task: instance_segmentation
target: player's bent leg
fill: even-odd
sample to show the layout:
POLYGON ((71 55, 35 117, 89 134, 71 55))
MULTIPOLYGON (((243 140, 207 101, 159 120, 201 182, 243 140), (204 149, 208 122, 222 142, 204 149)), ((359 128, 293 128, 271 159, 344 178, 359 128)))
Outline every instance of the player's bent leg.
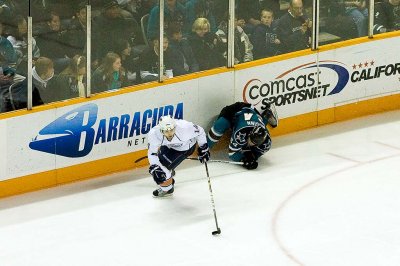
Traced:
POLYGON ((209 131, 207 135, 207 142, 210 149, 220 140, 223 135, 230 127, 230 123, 227 119, 223 117, 219 117, 215 122, 209 131))
POLYGON ((174 187, 175 181, 172 176, 175 176, 175 169, 178 165, 195 151, 195 145, 188 150, 184 151, 179 151, 169 148, 165 146, 161 146, 158 156, 161 164, 166 168, 171 171, 171 177, 167 179, 165 175, 158 178, 153 175, 154 180, 159 186, 158 190, 153 191, 153 197, 163 197, 172 195, 174 191, 174 187))
POLYGON ((175 169, 178 165, 195 151, 195 145, 188 150, 184 151, 179 151, 172 149, 169 148, 165 146, 161 146, 158 156, 161 163, 164 166, 169 170, 171 170, 175 169))
POLYGON ((161 197, 171 195, 174 191, 173 180, 174 182, 173 178, 166 178, 166 174, 160 166, 155 164, 150 166, 149 171, 157 185, 159 185, 159 187, 157 190, 153 191, 153 196, 157 197, 161 197))
POLYGON ((173 194, 174 190, 174 179, 172 178, 170 178, 168 179, 162 183, 159 184, 159 188, 153 191, 153 196, 156 197, 161 197, 170 196, 173 194))

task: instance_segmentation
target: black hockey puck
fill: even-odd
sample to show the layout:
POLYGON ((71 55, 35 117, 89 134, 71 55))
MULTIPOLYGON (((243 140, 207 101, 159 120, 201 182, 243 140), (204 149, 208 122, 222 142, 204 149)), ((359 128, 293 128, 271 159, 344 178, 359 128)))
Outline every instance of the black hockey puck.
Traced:
POLYGON ((217 235, 221 233, 221 229, 219 227, 217 230, 212 232, 212 235, 217 235))

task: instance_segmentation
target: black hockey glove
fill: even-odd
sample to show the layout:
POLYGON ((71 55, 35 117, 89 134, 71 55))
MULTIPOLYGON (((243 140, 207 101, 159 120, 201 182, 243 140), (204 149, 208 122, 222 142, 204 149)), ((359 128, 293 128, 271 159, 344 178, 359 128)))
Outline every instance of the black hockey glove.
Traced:
POLYGON ((258 163, 253 153, 251 152, 245 152, 244 155, 243 160, 242 158, 243 165, 246 169, 251 170, 256 169, 258 167, 258 163))
POLYGON ((209 161, 210 157, 210 153, 209 148, 207 143, 199 147, 198 148, 198 160, 202 163, 209 161))
POLYGON ((159 165, 154 164, 149 167, 149 172, 153 177, 154 181, 158 184, 160 184, 166 181, 166 174, 161 168, 159 165))

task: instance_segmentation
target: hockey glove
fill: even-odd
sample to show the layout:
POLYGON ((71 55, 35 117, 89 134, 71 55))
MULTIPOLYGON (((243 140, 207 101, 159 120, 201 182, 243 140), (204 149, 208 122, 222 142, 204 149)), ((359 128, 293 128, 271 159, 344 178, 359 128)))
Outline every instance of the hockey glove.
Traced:
POLYGON ((258 166, 258 162, 257 162, 255 157, 253 153, 251 152, 245 152, 244 154, 244 158, 242 159, 243 163, 243 167, 244 167, 249 170, 252 170, 257 168, 258 166))
POLYGON ((209 161, 210 157, 210 153, 209 148, 207 143, 198 148, 198 160, 202 163, 209 161))
POLYGON ((158 185, 166 181, 166 173, 162 170, 160 166, 154 164, 149 167, 149 172, 153 177, 154 180, 158 185))

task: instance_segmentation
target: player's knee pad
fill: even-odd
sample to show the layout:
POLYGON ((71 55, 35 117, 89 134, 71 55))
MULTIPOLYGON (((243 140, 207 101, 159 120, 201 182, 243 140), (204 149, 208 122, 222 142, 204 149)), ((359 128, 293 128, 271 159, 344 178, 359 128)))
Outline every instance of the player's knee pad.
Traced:
POLYGON ((162 170, 160 166, 156 165, 151 165, 149 169, 149 172, 152 176, 154 180, 158 185, 166 181, 166 173, 162 170))

